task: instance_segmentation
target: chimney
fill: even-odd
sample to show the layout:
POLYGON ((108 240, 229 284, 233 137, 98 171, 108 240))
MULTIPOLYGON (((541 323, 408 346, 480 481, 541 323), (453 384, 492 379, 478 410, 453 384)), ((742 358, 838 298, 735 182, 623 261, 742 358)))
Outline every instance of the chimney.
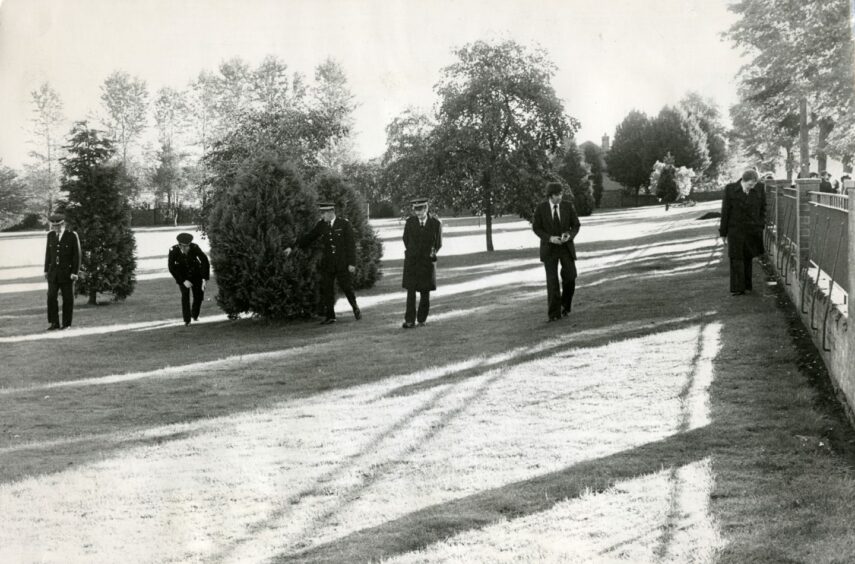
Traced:
POLYGON ((608 152, 610 147, 609 144, 610 140, 608 135, 604 133, 602 137, 601 148, 602 152, 604 153, 608 152))

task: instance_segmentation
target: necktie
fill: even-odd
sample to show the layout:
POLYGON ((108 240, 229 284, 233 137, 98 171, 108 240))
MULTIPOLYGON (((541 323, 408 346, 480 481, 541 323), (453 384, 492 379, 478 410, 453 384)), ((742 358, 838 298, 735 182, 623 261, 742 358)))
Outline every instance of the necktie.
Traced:
POLYGON ((560 225, 560 221, 558 213, 558 205, 556 204, 554 205, 553 206, 553 221, 556 225, 560 225))

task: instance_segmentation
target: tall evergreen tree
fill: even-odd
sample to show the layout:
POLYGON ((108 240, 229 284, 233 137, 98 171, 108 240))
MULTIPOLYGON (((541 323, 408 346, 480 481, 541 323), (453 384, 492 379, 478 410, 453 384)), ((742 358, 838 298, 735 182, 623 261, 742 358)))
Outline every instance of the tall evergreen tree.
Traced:
POLYGON ((629 189, 637 196, 640 188, 647 185, 651 168, 656 159, 651 157, 651 122, 647 115, 637 110, 632 110, 617 127, 612 145, 605 158, 609 175, 613 179, 629 189))
POLYGON ((585 161, 590 166, 590 173, 589 178, 591 179, 595 208, 600 206, 603 193, 603 172, 605 164, 602 150, 599 146, 589 141, 582 144, 581 147, 585 161))
POLYGON ((590 168, 584 161, 581 152, 571 138, 570 140, 566 141, 561 155, 556 164, 556 172, 571 190, 576 211, 581 216, 587 216, 591 214, 594 208, 594 196, 591 182, 589 178, 590 168))
POLYGON ((83 273, 76 286, 77 293, 88 296, 90 304, 96 304, 98 293, 111 293, 114 300, 123 300, 133 293, 136 281, 135 239, 131 227, 130 207, 126 195, 130 180, 121 165, 108 162, 115 152, 112 142, 99 131, 89 128, 86 122, 77 122, 72 129, 66 150, 68 155, 60 161, 63 168, 62 190, 68 194, 58 208, 65 213, 66 219, 79 235, 82 253, 81 268, 83 273))

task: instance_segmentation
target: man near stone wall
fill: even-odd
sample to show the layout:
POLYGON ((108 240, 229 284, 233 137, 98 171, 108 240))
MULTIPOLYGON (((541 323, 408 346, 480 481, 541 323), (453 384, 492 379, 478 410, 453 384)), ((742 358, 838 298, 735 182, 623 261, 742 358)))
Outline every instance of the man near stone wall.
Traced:
POLYGON ((758 182, 758 173, 754 170, 746 170, 739 181, 727 185, 724 190, 719 231, 721 237, 726 239, 730 264, 730 290, 733 296, 743 295, 752 289, 752 268, 753 258, 763 254, 763 229, 765 224, 766 202, 763 184, 758 182))

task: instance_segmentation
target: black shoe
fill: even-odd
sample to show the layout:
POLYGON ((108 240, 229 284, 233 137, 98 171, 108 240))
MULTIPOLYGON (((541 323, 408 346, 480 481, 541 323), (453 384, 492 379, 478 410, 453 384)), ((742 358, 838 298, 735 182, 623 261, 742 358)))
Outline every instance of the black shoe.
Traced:
POLYGON ((361 310, 357 307, 353 309, 353 313, 356 320, 361 320, 362 317, 361 310))
POLYGON ((732 292, 732 296, 740 296, 745 294, 745 291, 740 291, 736 292, 732 292))
POLYGON ((426 322, 418 322, 417 325, 417 327, 424 327, 426 324, 426 322))
POLYGON ((194 321, 198 321, 198 316, 196 316, 191 319, 194 321))
POLYGON ((336 318, 327 318, 320 322, 321 325, 327 325, 332 324, 336 322, 336 318))
POLYGON ((408 322, 404 322, 402 325, 402 326, 403 329, 407 329, 414 328, 416 324, 408 322))
POLYGON ((552 322, 561 320, 561 317, 559 316, 550 316, 548 322, 552 322))
POLYGON ((72 326, 69 324, 67 325, 62 325, 61 330, 69 329, 72 326))
POLYGON ((190 326, 191 321, 190 323, 190 321, 186 321, 185 324, 185 326, 190 326))
POLYGON ((563 309, 561 315, 563 317, 567 317, 570 313, 571 310, 569 309, 563 309))
POLYGON ((46 329, 49 331, 55 330, 59 330, 60 328, 61 327, 57 324, 52 324, 46 329))

